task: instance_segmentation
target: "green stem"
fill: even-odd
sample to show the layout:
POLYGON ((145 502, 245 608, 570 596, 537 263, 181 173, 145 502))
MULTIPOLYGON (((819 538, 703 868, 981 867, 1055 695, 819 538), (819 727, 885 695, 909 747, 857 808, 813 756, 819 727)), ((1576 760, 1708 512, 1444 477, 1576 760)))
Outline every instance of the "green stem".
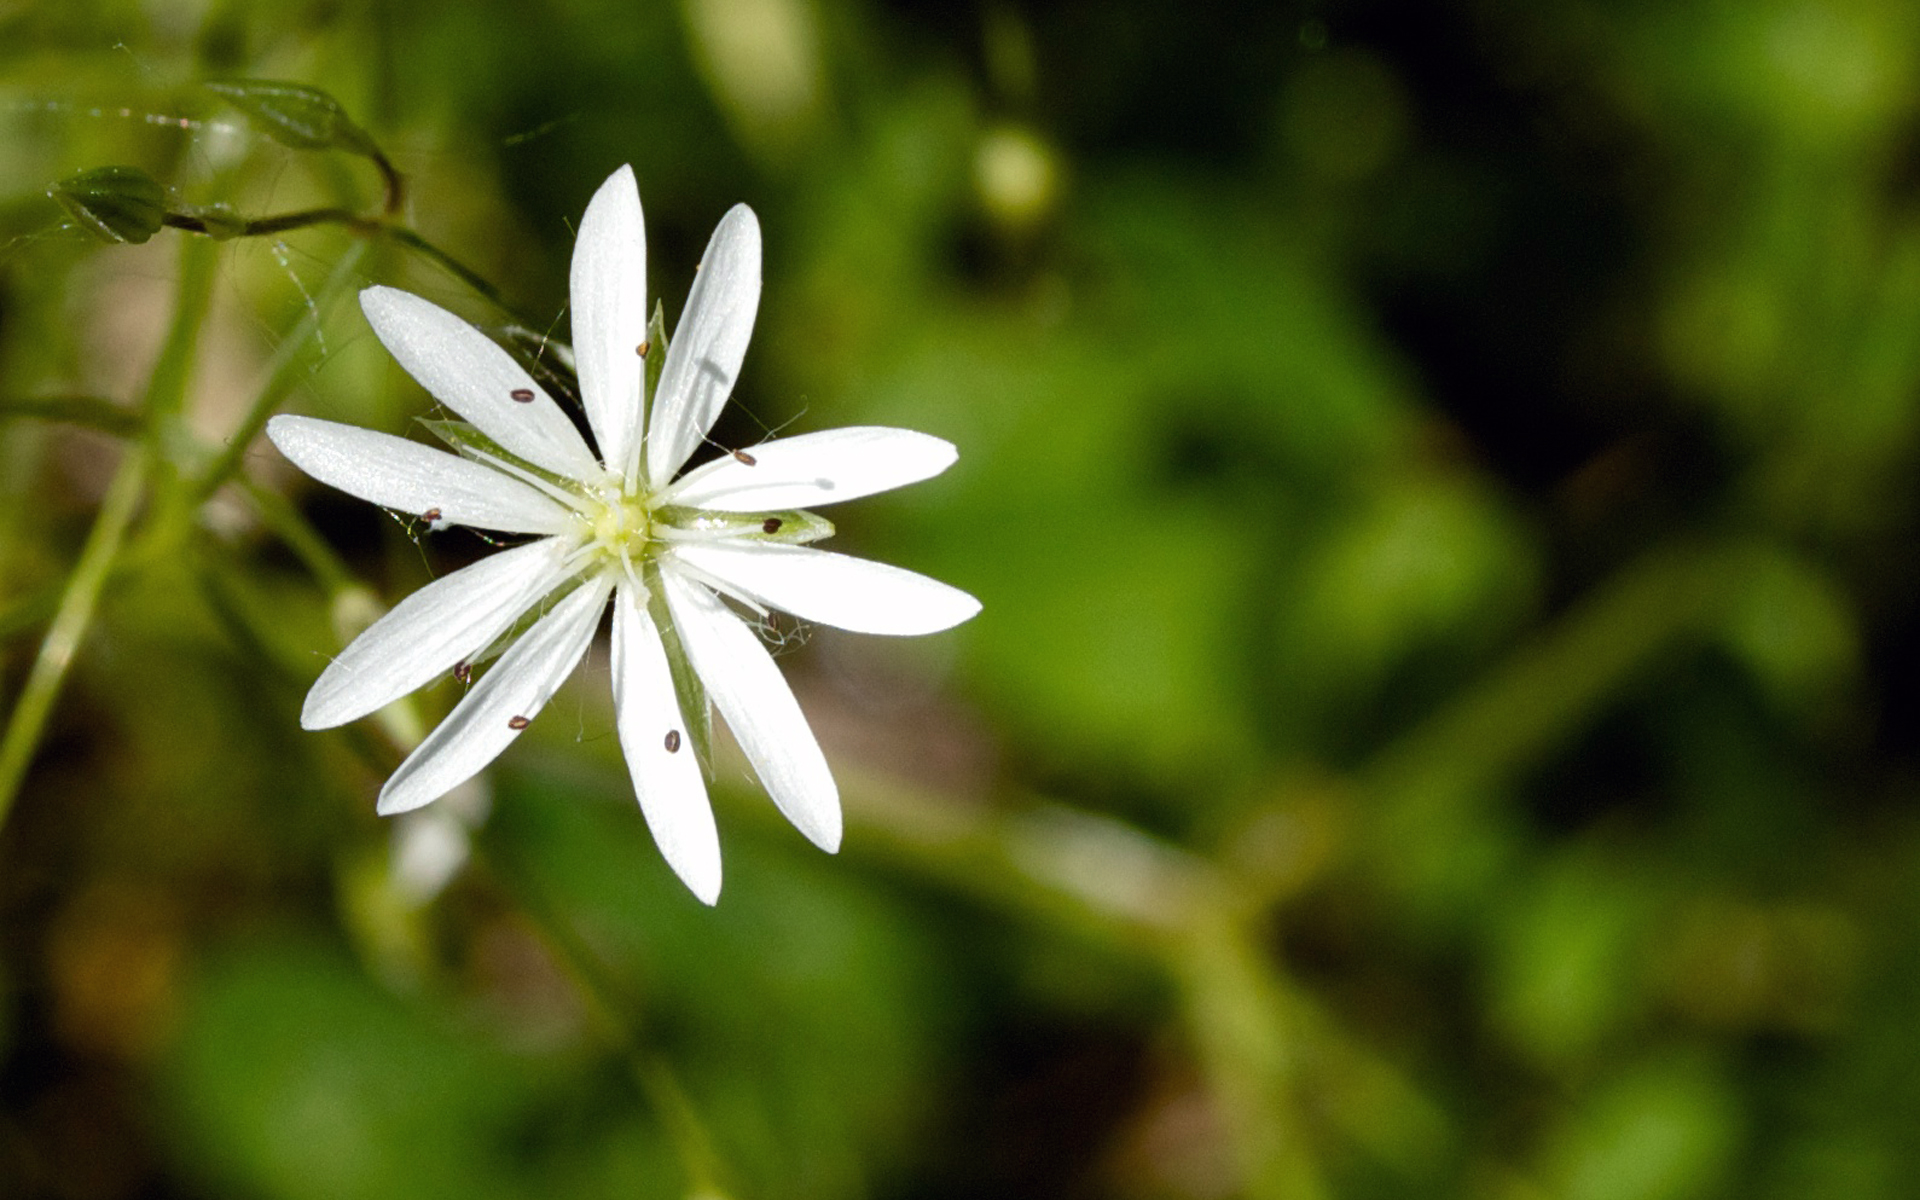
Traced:
POLYGON ((323 225, 340 225, 364 236, 376 234, 384 227, 382 222, 340 207, 324 207, 250 219, 233 218, 217 215, 209 219, 204 212, 168 212, 161 217, 163 226, 208 236, 218 240, 242 237, 267 236, 323 225))
POLYGON ((51 710, 95 612, 99 597, 113 570, 150 475, 173 473, 164 453, 184 403, 199 333, 209 306, 216 256, 211 244, 190 243, 182 247, 173 320, 149 382, 143 413, 148 443, 124 460, 111 483, 0 744, 0 827, 5 823, 36 751, 51 710))
POLYGON ((531 324, 508 304, 500 292, 487 280, 436 246, 408 227, 391 225, 385 227, 386 236, 403 246, 429 259, 499 308, 524 324, 531 324))
POLYGON ((242 474, 239 484, 268 528, 291 550, 321 586, 331 603, 343 593, 359 586, 351 571, 326 541, 286 498, 278 492, 263 487, 242 474))
POLYGON ((93 616, 100 595, 123 544, 146 483, 150 464, 147 450, 131 451, 112 481, 50 627, 0 743, 0 826, 4 826, 38 745, 51 709, 93 616))
MULTIPOLYGON (((161 217, 164 226, 223 240, 246 237, 269 236, 326 225, 338 226, 369 240, 385 238, 433 262, 500 309, 524 323, 530 323, 513 310, 496 287, 478 273, 410 228, 391 219, 395 211, 390 206, 382 217, 371 217, 340 207, 322 207, 251 219, 209 216, 204 212, 168 212, 161 217)), ((398 193, 389 192, 389 200, 398 193)))
MULTIPOLYGON (((688 1184, 688 1194, 706 1200, 724 1200, 728 1193, 721 1187, 722 1166, 706 1128, 668 1060, 645 1046, 638 1035, 637 1008, 592 949, 574 930, 569 920, 507 856, 497 852, 484 855, 494 875, 518 901, 522 911, 539 929, 557 961, 584 998, 603 1038, 622 1055, 638 1090, 655 1111, 676 1150, 688 1184)), ((476 858, 485 848, 476 846, 476 858)))
POLYGON ((1282 980, 1247 929, 1222 912, 1196 914, 1189 931, 1172 950, 1171 970, 1182 987, 1184 1016, 1204 1074, 1229 1127, 1245 1195, 1260 1200, 1315 1200, 1328 1194, 1295 1099, 1301 1041, 1282 980))
POLYGON ((218 259, 217 247, 209 243, 189 241, 181 244, 175 310, 168 334, 150 378, 144 403, 145 416, 156 437, 164 439, 175 435, 166 425, 177 421, 185 406, 199 334, 211 304, 212 286, 218 259))
POLYGON ((135 437, 144 430, 146 423, 143 415, 101 397, 85 396, 39 396, 0 401, 0 421, 18 418, 39 419, 83 426, 118 436, 135 437))
POLYGON ((269 363, 268 380, 218 456, 190 488, 190 500, 197 506, 235 474, 276 408, 298 380, 304 367, 305 344, 319 334, 326 315, 357 277, 362 263, 370 250, 370 242, 360 241, 348 248, 315 295, 301 320, 279 345, 269 363))
POLYGON ((381 174, 384 187, 383 211, 388 217, 397 216, 404 207, 405 199, 405 178, 397 169, 378 146, 370 145, 367 155, 381 174))

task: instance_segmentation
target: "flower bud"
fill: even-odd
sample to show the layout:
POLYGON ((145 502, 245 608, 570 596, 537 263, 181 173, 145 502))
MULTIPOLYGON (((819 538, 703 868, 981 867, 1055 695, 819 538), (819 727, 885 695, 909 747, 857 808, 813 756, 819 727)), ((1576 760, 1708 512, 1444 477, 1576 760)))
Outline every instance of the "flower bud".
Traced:
POLYGON ((259 79, 208 83, 208 88, 244 112, 268 137, 297 150, 320 150, 335 148, 372 158, 378 153, 370 137, 351 121, 338 101, 323 90, 300 84, 259 79))
POLYGON ((166 211, 166 195, 160 184, 137 167, 109 166, 86 171, 66 178, 49 189, 49 194, 84 227, 105 241, 118 244, 147 242, 162 226, 166 211))

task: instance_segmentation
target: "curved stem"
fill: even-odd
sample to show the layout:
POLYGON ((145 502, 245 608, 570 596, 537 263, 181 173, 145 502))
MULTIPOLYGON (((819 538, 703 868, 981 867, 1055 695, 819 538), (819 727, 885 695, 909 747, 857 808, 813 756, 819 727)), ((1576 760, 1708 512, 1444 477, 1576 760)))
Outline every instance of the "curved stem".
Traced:
POLYGON ((261 517, 264 525, 288 547, 320 585, 330 601, 336 601, 340 595, 358 586, 349 567, 286 497, 242 475, 237 482, 261 517))
POLYGON ((422 255, 453 275, 497 307, 508 313, 524 324, 530 324, 507 303, 499 291, 483 277, 428 241, 409 227, 397 225, 384 225, 384 236, 422 255))
POLYGON ((366 239, 386 238, 426 258, 523 324, 532 324, 510 306, 497 288, 481 275, 419 234, 416 230, 395 220, 394 192, 389 191, 389 206, 380 217, 372 217, 339 207, 314 208, 257 218, 231 218, 194 211, 168 212, 161 217, 163 226, 222 240, 274 235, 327 225, 342 227, 366 239))
POLYGON ((23 397, 0 401, 0 421, 17 418, 39 419, 88 427, 114 436, 133 437, 143 432, 147 424, 145 415, 100 397, 77 395, 23 397))
POLYGON ((172 322, 148 385, 142 417, 147 427, 147 444, 129 454, 116 472, 0 742, 0 824, 4 826, 37 749, 51 710, 93 617, 100 596, 122 550, 128 530, 156 466, 164 473, 167 465, 161 455, 170 429, 183 407, 200 330, 210 303, 215 260, 210 246, 183 246, 172 322))
POLYGON ((54 617, 0 743, 0 826, 5 823, 39 742, 52 707, 94 613, 96 604, 120 551, 147 481, 151 458, 145 448, 131 451, 112 481, 54 617))
POLYGON ((363 240, 350 247, 312 298, 312 302, 298 324, 278 346, 269 365, 268 380, 218 456, 192 485, 189 497, 195 505, 205 500, 238 470, 249 449, 286 393, 293 387, 303 366, 305 343, 315 337, 326 314, 354 280, 371 246, 363 240))

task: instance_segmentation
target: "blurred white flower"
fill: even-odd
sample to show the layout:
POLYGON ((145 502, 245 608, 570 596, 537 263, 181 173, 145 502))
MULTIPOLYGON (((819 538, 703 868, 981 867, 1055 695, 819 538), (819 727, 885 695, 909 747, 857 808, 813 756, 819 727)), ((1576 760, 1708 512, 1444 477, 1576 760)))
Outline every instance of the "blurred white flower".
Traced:
POLYGON ((392 887, 409 908, 417 908, 433 900, 447 887, 471 858, 473 830, 484 822, 491 808, 491 796, 483 777, 472 778, 450 790, 434 806, 399 815, 394 830, 389 876, 392 887))
POLYGON ((267 428, 276 447, 309 475, 363 499, 437 522, 534 537, 420 589, 360 635, 323 672, 304 702, 303 727, 328 728, 362 717, 450 671, 465 681, 488 649, 506 644, 497 661, 384 784, 377 810, 390 815, 422 807, 480 772, 528 725, 582 658, 612 599, 612 682, 617 729, 643 813, 667 861, 700 900, 713 904, 722 884, 718 839, 692 737, 707 713, 683 711, 682 701, 717 707, 777 806, 806 837, 831 852, 842 837, 837 786, 791 691, 754 631, 721 598, 859 632, 905 635, 942 631, 975 615, 980 604, 965 592, 909 571, 807 547, 833 529, 804 507, 852 499, 935 476, 957 458, 951 443, 915 431, 857 426, 770 441, 716 459, 675 478, 728 399, 750 338, 759 299, 761 238, 753 211, 736 205, 717 226, 669 347, 647 417, 645 255, 640 199, 631 169, 622 167, 597 191, 581 222, 570 275, 574 345, 582 402, 600 456, 534 379, 482 332, 418 296, 379 286, 361 293, 362 308, 380 340, 425 388, 468 423, 446 433, 458 455, 339 423, 280 415, 267 428))

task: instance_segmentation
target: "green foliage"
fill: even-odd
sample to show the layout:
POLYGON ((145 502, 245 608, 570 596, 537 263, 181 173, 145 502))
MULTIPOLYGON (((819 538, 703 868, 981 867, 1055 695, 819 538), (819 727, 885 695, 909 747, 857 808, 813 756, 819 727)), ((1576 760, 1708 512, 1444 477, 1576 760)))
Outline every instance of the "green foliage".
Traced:
POLYGON ((336 149, 371 158, 379 153, 372 139, 349 118, 338 101, 320 89, 301 84, 274 81, 246 80, 208 83, 207 88, 247 114, 268 137, 293 149, 315 151, 336 149))
POLYGON ((107 243, 144 243, 162 228, 166 199, 162 185, 136 167, 109 166, 84 171, 60 181, 49 190, 53 198, 87 230, 107 243))

